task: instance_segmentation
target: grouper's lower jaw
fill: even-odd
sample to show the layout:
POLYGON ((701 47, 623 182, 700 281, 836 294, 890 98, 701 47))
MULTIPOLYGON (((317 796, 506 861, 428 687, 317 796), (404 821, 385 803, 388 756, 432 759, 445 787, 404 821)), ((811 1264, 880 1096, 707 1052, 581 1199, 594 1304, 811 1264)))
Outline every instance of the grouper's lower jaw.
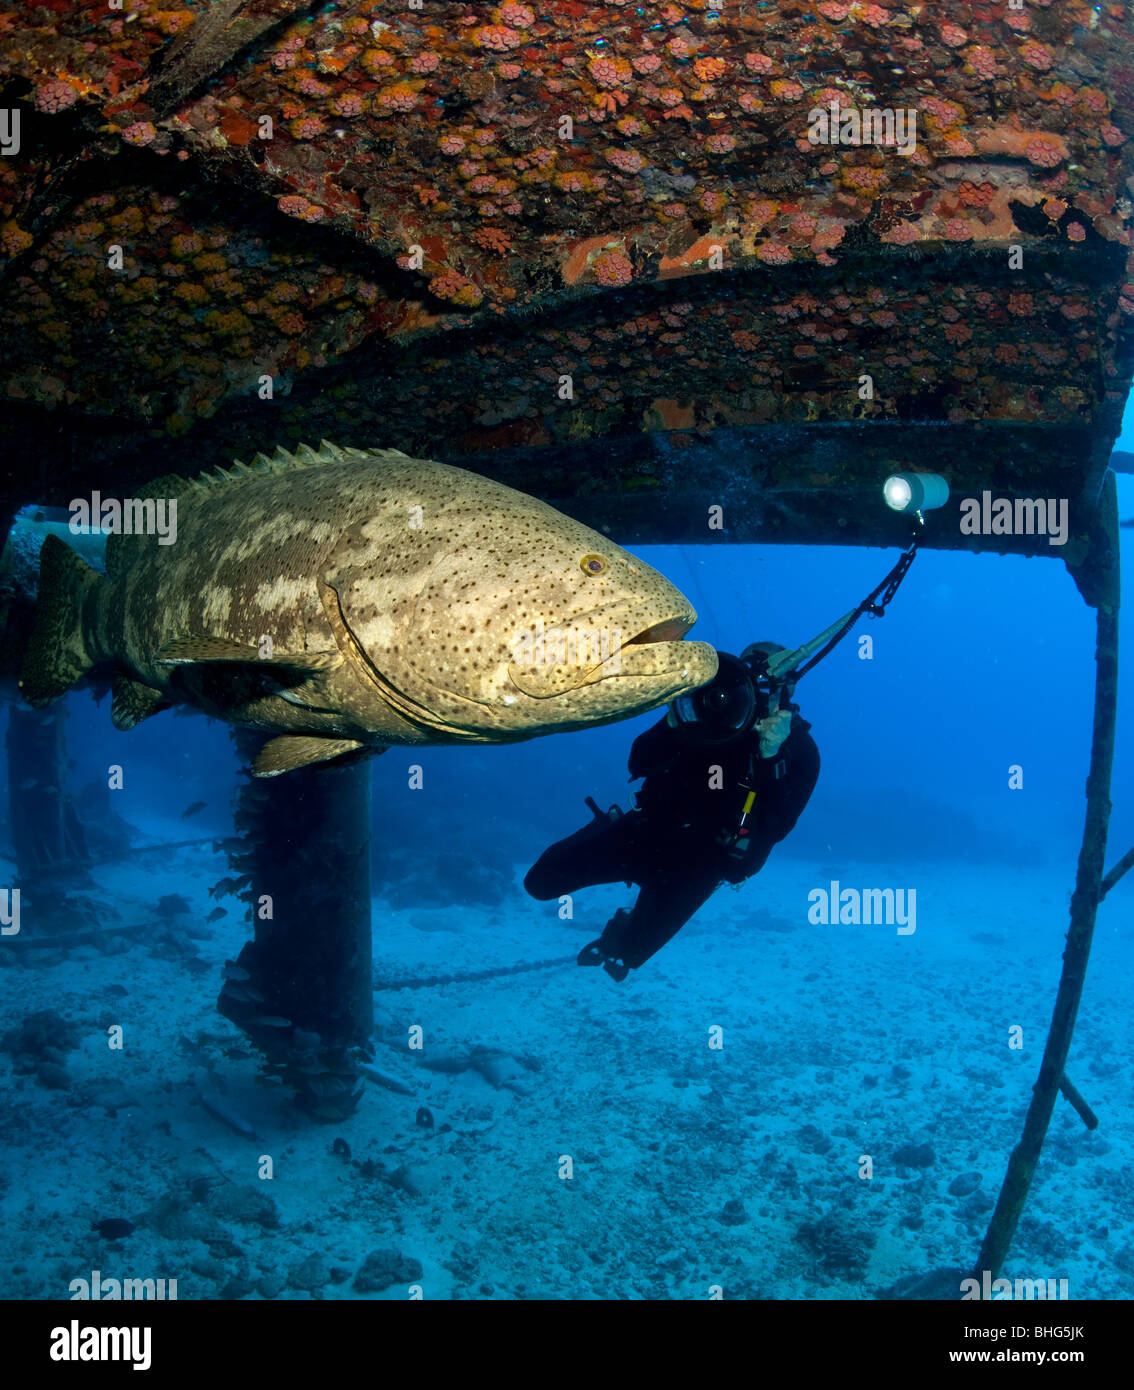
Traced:
POLYGON ((718 663, 716 650, 707 643, 672 642, 652 644, 649 652, 644 650, 634 655, 624 649, 620 659, 606 663, 582 686, 558 699, 542 702, 549 717, 545 732, 565 731, 621 721, 656 709, 712 680, 717 670, 718 663))
MULTIPOLYGON (((574 694, 585 697, 593 694, 595 687, 618 685, 622 680, 631 679, 659 688, 658 704, 712 680, 717 670, 717 654, 709 644, 670 640, 623 644, 599 662, 541 662, 528 665, 510 664, 507 669, 509 682, 517 693, 530 699, 555 701, 574 694)), ((615 701, 625 696, 613 695, 615 701)))
POLYGON ((705 684, 715 676, 718 668, 718 654, 708 642, 666 641, 652 641, 646 644, 624 644, 589 675, 587 684, 605 683, 626 678, 656 679, 660 686, 672 691, 664 697, 669 699, 705 684))
MULTIPOLYGON (((708 643, 673 641, 652 643, 641 647, 624 647, 607 661, 589 673, 584 683, 552 704, 572 705, 582 721, 607 722, 630 717, 660 706, 711 681, 717 672, 718 659, 716 650, 708 643)), ((560 718, 569 719, 565 708, 558 713, 560 718)))

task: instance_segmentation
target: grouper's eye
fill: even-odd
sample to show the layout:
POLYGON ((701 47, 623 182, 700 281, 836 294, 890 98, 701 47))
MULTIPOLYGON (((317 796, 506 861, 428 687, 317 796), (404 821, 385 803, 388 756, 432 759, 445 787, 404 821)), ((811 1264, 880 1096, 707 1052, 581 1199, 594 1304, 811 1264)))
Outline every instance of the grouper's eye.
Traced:
POLYGON ((604 572, 606 568, 606 561, 601 557, 593 553, 583 556, 580 562, 581 567, 586 574, 591 576, 598 575, 604 572))

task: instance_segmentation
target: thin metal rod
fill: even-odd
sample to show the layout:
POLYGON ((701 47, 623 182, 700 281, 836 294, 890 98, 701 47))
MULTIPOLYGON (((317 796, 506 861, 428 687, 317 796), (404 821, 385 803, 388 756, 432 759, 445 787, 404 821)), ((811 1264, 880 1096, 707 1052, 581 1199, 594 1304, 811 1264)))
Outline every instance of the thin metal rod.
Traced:
POLYGON ((1098 1117, 1084 1098, 1065 1074, 1060 1081, 1059 1090, 1080 1116, 1089 1130, 1097 1129, 1099 1124, 1098 1117))
POLYGON ((1119 577, 1116 489, 1113 473, 1107 473, 1100 498, 1099 528, 1094 531, 1096 578, 1100 586, 1096 620, 1096 676, 1093 728, 1084 829, 1061 977, 1046 1045, 1021 1137, 1009 1160, 1006 1175, 973 1273, 979 1281, 984 1271, 997 1278, 1015 1233, 1028 1194, 1060 1088, 1082 993, 1104 873, 1117 708, 1119 577))
POLYGON ((1106 896, 1109 892, 1130 868, 1134 867, 1134 845, 1130 850, 1117 862, 1103 880, 1101 885, 1100 900, 1106 896))

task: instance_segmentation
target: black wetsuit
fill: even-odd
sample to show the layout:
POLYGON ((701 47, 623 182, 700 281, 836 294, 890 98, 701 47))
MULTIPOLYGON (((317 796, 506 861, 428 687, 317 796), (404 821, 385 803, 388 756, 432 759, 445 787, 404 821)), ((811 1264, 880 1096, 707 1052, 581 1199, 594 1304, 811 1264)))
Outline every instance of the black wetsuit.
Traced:
POLYGON ((632 911, 615 914, 596 944, 601 955, 637 969, 672 938, 722 882, 740 883, 762 868, 774 846, 791 831, 809 799, 819 773, 819 755, 808 722, 793 712, 790 732, 773 758, 760 759, 758 734, 754 729, 725 744, 706 744, 687 729, 674 729, 663 720, 634 740, 629 759, 631 779, 646 778, 637 796, 638 809, 613 819, 602 814, 583 829, 548 848, 525 877, 525 888, 542 901, 598 884, 623 881, 640 885, 641 891, 632 911), (748 847, 741 857, 730 853, 749 786, 757 793, 749 821, 748 847))

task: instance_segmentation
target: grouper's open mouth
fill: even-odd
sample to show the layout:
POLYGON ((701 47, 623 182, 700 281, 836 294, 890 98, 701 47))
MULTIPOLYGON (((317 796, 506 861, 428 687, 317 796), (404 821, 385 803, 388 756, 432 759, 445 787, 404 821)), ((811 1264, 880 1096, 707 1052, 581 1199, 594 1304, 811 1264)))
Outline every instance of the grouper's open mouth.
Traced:
POLYGON ((682 640, 697 618, 691 610, 679 616, 667 617, 623 641, 617 628, 550 629, 507 667, 512 684, 529 698, 550 699, 601 681, 631 677, 648 680, 656 678, 660 686, 678 685, 690 689, 711 678, 716 665, 705 655, 713 650, 702 643, 687 643, 682 640))

